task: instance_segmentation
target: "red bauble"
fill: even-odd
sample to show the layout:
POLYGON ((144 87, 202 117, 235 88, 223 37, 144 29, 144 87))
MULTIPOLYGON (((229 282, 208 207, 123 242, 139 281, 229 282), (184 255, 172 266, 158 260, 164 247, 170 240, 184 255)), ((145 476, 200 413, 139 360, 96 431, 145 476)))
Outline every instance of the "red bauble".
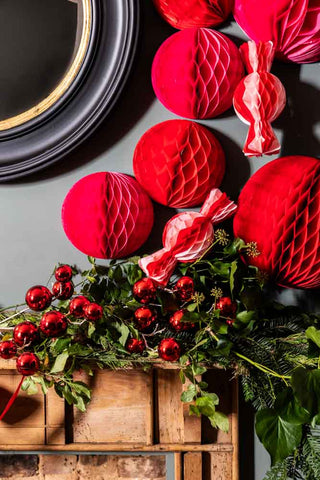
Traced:
POLYGON ((131 353, 142 354, 145 349, 145 343, 143 340, 139 340, 134 338, 127 340, 126 347, 127 351, 131 353))
POLYGON ((161 341, 158 347, 158 353, 160 358, 166 361, 174 362, 178 360, 180 357, 181 353, 181 349, 179 343, 173 338, 166 338, 162 340, 161 341))
POLYGON ((32 375, 38 371, 40 367, 40 363, 38 357, 33 353, 29 352, 25 352, 20 355, 17 359, 16 363, 16 367, 19 373, 24 376, 28 376, 32 375))
POLYGON ((72 282, 60 282, 58 281, 54 283, 52 288, 52 292, 55 297, 60 300, 64 300, 69 299, 73 295, 74 289, 72 282))
POLYGON ((14 330, 13 331, 13 339, 15 343, 19 346, 22 346, 31 344, 37 341, 39 337, 39 334, 38 329, 36 325, 29 321, 25 321, 15 326, 14 330))
POLYGON ((96 303, 88 303, 90 304, 84 306, 84 314, 86 319, 90 321, 96 321, 102 318, 103 314, 103 307, 96 303))
POLYGON ((151 302, 156 300, 156 287, 153 281, 149 278, 143 278, 135 283, 133 287, 133 294, 136 299, 137 300, 141 303, 143 304, 147 304, 151 302))
POLYGON ((244 69, 239 52, 235 44, 222 33, 207 29, 190 28, 176 33, 167 39, 160 47, 154 59, 152 70, 152 83, 156 95, 162 104, 174 113, 183 117, 200 119, 211 118, 221 114, 231 107, 234 90, 240 81, 244 73, 244 69))
POLYGON ((235 316, 237 309, 237 303, 234 301, 229 297, 221 297, 216 304, 216 308, 220 310, 220 315, 224 317, 231 317, 231 318, 235 316))
POLYGON ((46 313, 42 316, 39 327, 41 331, 45 336, 50 337, 58 337, 64 334, 67 328, 68 324, 66 317, 62 313, 58 311, 51 311, 46 313))
POLYGON ((180 29, 195 27, 213 27, 223 22, 230 15, 234 1, 232 0, 152 0, 161 16, 171 25, 175 28, 180 29))
POLYGON ((169 322, 171 327, 176 331, 186 331, 194 328, 195 324, 188 322, 184 322, 183 323, 182 318, 184 314, 184 310, 178 310, 171 316, 169 322))
POLYGON ((241 238, 246 242, 256 242, 260 255, 256 256, 245 256, 245 260, 249 263, 268 273, 279 285, 287 287, 310 288, 320 287, 320 237, 319 233, 320 217, 320 160, 311 157, 291 156, 277 159, 264 166, 250 178, 240 194, 238 212, 234 220, 234 235, 241 238))
POLYGON ((150 327, 155 321, 157 317, 157 316, 156 312, 146 307, 139 307, 134 313, 134 317, 136 326, 139 331, 143 331, 150 327))
POLYGON ((55 277, 57 281, 62 282, 67 282, 71 280, 73 274, 72 272, 72 268, 68 265, 61 265, 61 266, 56 268, 55 273, 55 277))
POLYGON ((32 287, 27 291, 26 295, 25 300, 28 306, 31 310, 38 311, 44 310, 50 306, 52 299, 52 295, 49 289, 44 286, 38 285, 32 287))
POLYGON ((73 298, 70 302, 69 307, 69 313, 74 316, 78 318, 81 318, 85 316, 84 309, 84 307, 90 304, 90 302, 86 297, 82 296, 78 296, 73 298))
POLYGON ((194 295, 194 282, 192 278, 187 276, 182 276, 178 281, 175 286, 175 292, 181 301, 186 302, 191 300, 193 295, 194 295))
POLYGON ((13 341, 9 340, 10 341, 4 341, 0 342, 0 357, 4 359, 10 359, 14 357, 16 355, 17 351, 17 347, 15 343, 13 341))
POLYGON ((147 131, 140 139, 135 150, 133 162, 133 167, 136 178, 152 199, 162 204, 175 208, 184 208, 191 207, 201 204, 205 199, 211 188, 220 186, 225 170, 225 157, 221 145, 211 132, 199 124, 185 120, 170 120, 156 125, 147 131))
POLYGON ((69 192, 64 201, 62 209, 62 219, 63 227, 67 236, 73 245, 85 254, 99 258, 118 258, 127 256, 136 250, 148 239, 153 223, 153 207, 150 199, 135 179, 124 174, 107 172, 101 172, 86 176, 76 183, 69 192))
POLYGON ((272 41, 276 47, 277 56, 281 59, 301 63, 315 62, 320 60, 320 5, 318 1, 296 0, 271 0, 260 2, 256 0, 235 0, 234 16, 237 22, 252 40, 257 41, 272 41))

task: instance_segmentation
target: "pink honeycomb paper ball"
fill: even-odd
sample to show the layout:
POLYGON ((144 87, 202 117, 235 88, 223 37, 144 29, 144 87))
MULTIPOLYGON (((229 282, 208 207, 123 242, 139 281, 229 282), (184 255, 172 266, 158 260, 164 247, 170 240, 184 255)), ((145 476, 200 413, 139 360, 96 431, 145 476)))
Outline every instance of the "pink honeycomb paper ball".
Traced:
POLYGON ((152 82, 155 93, 161 103, 172 112, 183 117, 194 119, 200 119, 213 118, 231 108, 234 91, 244 74, 244 69, 240 54, 235 44, 227 37, 221 33, 205 28, 191 28, 176 33, 167 39, 160 47, 154 59, 152 69, 152 82))
POLYGON ((207 195, 212 188, 219 187, 225 172, 225 157, 221 145, 213 134, 206 128, 196 123, 185 120, 170 120, 158 124, 151 128, 142 136, 137 145, 134 153, 133 166, 135 176, 154 201, 175 208, 186 208, 195 206, 203 203, 207 195))
POLYGON ((78 181, 67 194, 62 207, 62 222, 64 230, 68 238, 75 247, 85 254, 98 258, 117 258, 126 257, 136 250, 145 242, 149 235, 153 224, 153 209, 151 201, 137 181, 125 174, 110 172, 99 172, 87 176, 78 181))

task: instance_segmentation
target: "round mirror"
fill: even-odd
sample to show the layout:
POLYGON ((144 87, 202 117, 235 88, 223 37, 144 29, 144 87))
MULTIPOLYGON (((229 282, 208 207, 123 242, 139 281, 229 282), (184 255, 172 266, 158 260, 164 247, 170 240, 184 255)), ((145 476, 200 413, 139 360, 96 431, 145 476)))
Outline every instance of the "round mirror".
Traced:
POLYGON ((20 125, 40 115, 56 103, 67 90, 77 76, 88 48, 90 37, 92 13, 90 0, 1 0, 0 9, 0 61, 1 65, 0 76, 0 131, 7 130, 20 125))

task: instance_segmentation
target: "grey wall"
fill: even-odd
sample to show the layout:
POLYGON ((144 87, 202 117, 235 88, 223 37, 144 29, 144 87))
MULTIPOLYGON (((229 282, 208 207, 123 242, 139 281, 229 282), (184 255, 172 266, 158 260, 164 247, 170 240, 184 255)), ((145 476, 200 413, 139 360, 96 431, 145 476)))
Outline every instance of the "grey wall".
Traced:
MULTIPOLYGON (((86 258, 68 242, 61 227, 60 216, 61 205, 66 194, 72 185, 83 176, 94 172, 111 170, 132 174, 132 157, 135 146, 141 135, 150 127, 159 122, 176 117, 155 100, 150 81, 150 68, 153 56, 158 46, 174 31, 157 16, 149 0, 143 2, 143 29, 139 54, 131 77, 113 112, 95 134, 79 149, 46 171, 18 182, 0 185, 0 263, 2 271, 0 283, 0 306, 23 302, 26 289, 34 284, 46 282, 57 261, 74 263, 82 267, 86 266, 86 258)), ((320 134, 318 85, 320 77, 320 64, 302 66, 275 64, 273 70, 286 86, 289 99, 287 109, 275 124, 277 133, 282 143, 282 155, 293 154, 305 154, 320 156, 319 144, 320 134)), ((202 123, 210 127, 222 143, 227 156, 227 173, 222 187, 235 199, 248 177, 273 157, 247 160, 241 152, 247 129, 230 110, 221 117, 202 123)), ((243 480, 261 480, 268 464, 268 458, 258 441, 254 440, 255 460, 254 474, 250 474, 250 461, 251 454, 249 432, 252 427, 252 418, 247 410, 242 415, 243 428, 240 442, 245 454, 243 461, 247 473, 242 473, 243 480)), ((156 206, 157 223, 144 251, 158 247, 163 224, 174 212, 167 208, 156 206)), ((229 24, 220 30, 230 35, 238 42, 245 37, 235 24, 229 24)), ((290 296, 295 297, 294 291, 290 296)))

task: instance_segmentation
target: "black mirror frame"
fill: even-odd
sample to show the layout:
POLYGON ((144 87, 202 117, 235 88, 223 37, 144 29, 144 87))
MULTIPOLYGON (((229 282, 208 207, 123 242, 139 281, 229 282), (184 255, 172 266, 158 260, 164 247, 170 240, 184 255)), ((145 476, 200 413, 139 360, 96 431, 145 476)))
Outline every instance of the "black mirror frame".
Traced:
POLYGON ((13 180, 40 170, 53 163, 60 160, 88 137, 108 114, 114 105, 125 83, 130 72, 136 50, 139 31, 139 0, 91 0, 92 8, 92 24, 90 41, 85 58, 77 77, 66 93, 47 111, 22 125, 11 129, 0 132, 0 182, 13 180))

